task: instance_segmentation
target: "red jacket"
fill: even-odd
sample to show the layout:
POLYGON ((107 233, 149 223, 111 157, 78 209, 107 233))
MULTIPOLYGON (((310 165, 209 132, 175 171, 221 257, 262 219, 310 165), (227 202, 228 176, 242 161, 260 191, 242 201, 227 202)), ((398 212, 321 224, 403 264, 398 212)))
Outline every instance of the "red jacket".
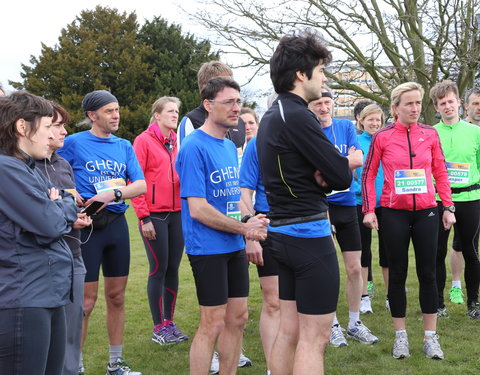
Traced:
POLYGON ((445 160, 437 131, 431 126, 416 123, 408 127, 397 122, 380 130, 373 136, 369 152, 364 167, 362 178, 362 198, 364 214, 374 212, 376 203, 375 179, 381 161, 384 172, 384 183, 380 203, 384 207, 413 211, 431 208, 437 205, 435 197, 436 189, 444 206, 453 205, 445 160), (423 169, 425 173, 427 188, 427 192, 414 194, 397 194, 395 190, 395 183, 394 176, 399 176, 398 170, 423 169), (433 183, 432 175, 435 180, 435 187, 433 183))
POLYGON ((151 212, 172 212, 181 210, 180 189, 179 179, 175 167, 175 162, 178 151, 176 140, 176 133, 172 130, 169 137, 173 146, 171 153, 168 151, 166 142, 168 138, 164 137, 159 128, 157 123, 153 123, 135 139, 133 146, 137 157, 144 174, 147 185, 147 192, 143 195, 136 197, 131 200, 138 218, 142 219, 149 216, 151 212))

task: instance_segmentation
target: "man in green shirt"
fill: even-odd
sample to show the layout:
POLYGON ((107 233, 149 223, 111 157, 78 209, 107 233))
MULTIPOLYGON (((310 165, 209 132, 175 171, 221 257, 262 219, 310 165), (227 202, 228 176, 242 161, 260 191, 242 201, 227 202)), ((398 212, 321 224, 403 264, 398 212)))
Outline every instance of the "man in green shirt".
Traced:
MULTIPOLYGON (((478 301, 478 294, 480 282, 480 262, 478 256, 478 243, 475 239, 480 223, 480 128, 461 120, 458 113, 460 102, 458 89, 455 83, 447 80, 437 84, 430 90, 430 97, 434 104, 436 111, 440 113, 442 119, 435 127, 438 132, 447 164, 447 168, 452 189, 452 199, 456 206, 444 208, 455 212, 456 222, 455 227, 465 261, 465 281, 467 293, 467 314, 473 319, 480 319, 480 305, 478 301)), ((446 276, 445 258, 446 256, 449 231, 439 231, 437 258, 437 283, 439 295, 439 316, 448 316, 443 298, 446 276)))

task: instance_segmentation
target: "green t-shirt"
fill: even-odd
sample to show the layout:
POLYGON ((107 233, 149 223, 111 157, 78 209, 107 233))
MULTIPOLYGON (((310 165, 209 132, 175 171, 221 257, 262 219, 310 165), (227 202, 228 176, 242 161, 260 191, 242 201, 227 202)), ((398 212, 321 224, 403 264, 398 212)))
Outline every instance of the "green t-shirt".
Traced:
MULTIPOLYGON (((439 135, 443 152, 446 160, 450 183, 452 188, 456 188, 467 187, 476 184, 480 184, 480 127, 473 125, 462 120, 449 126, 441 122, 434 126, 439 135)), ((460 202, 477 200, 480 199, 480 189, 452 194, 452 200, 460 202)))

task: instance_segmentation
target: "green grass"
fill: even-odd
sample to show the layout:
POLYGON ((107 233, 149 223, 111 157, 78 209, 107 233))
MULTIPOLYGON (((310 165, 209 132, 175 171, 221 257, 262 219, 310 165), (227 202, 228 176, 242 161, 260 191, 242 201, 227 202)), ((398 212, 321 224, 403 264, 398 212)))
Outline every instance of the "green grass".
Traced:
MULTIPOLYGON (((374 315, 362 316, 364 322, 380 340, 378 344, 369 346, 354 342, 343 348, 328 348, 325 361, 326 373, 330 375, 382 375, 387 374, 410 375, 433 375, 478 374, 480 370, 480 346, 478 338, 480 334, 480 322, 473 321, 465 316, 465 306, 447 303, 451 318, 439 320, 438 331, 446 359, 442 361, 429 360, 424 357, 422 350, 423 330, 418 300, 418 284, 415 272, 413 255, 410 259, 409 277, 407 281, 408 293, 407 329, 409 334, 411 357, 403 360, 395 360, 390 356, 394 337, 390 314, 384 307, 386 293, 384 288, 378 263, 378 253, 375 248, 373 252, 375 291, 373 302, 374 315)), ((146 293, 146 285, 148 270, 148 264, 143 244, 139 235, 133 210, 129 209, 127 215, 130 227, 131 243, 131 269, 126 295, 126 323, 124 339, 124 357, 134 370, 141 371, 146 375, 188 374, 188 354, 191 340, 171 346, 161 346, 151 342, 152 323, 146 293)), ((258 330, 259 315, 261 308, 261 295, 255 266, 250 266, 250 293, 249 304, 250 314, 245 333, 244 346, 246 355, 253 361, 254 367, 239 369, 238 374, 263 375, 267 372, 258 330)), ((108 360, 108 341, 105 323, 105 303, 100 290, 98 301, 89 323, 89 333, 84 350, 84 361, 88 375, 105 374, 105 366, 108 360)), ((197 328, 199 313, 192 274, 187 258, 184 255, 180 269, 180 282, 175 319, 180 328, 192 338, 197 328)), ((338 317, 342 326, 347 326, 348 310, 344 291, 345 275, 343 264, 341 264, 342 289, 338 306, 338 317)), ((446 285, 450 287, 450 279, 446 285)))

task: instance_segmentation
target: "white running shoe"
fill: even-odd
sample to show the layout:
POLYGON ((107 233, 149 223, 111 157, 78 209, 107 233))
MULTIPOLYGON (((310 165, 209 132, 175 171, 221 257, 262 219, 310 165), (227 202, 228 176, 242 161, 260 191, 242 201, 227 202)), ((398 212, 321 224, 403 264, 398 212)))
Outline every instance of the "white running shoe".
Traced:
POLYGON ((366 296, 361 298, 360 307, 360 313, 362 314, 373 313, 373 310, 371 304, 371 300, 369 296, 366 296))
POLYGON ((424 341, 424 345, 423 350, 427 358, 442 360, 444 359, 444 354, 442 350, 438 341, 438 336, 439 335, 435 334, 434 335, 430 335, 425 338, 424 341))
POLYGON ((245 356, 242 349, 241 353, 240 354, 238 365, 238 367, 248 367, 252 366, 252 362, 249 358, 245 356))
POLYGON ((369 329, 360 321, 357 321, 353 328, 347 330, 347 338, 355 340, 363 344, 371 345, 376 343, 379 341, 377 337, 373 335, 369 329))
POLYGON ((402 332, 402 333, 397 334, 395 338, 394 343, 392 354, 393 358, 398 359, 402 359, 410 356, 409 350, 409 346, 408 337, 406 332, 402 332))
POLYGON ((219 372, 219 360, 218 353, 215 351, 212 358, 211 365, 209 372, 209 374, 218 374, 219 372))
POLYGON ((348 344, 345 338, 343 332, 345 330, 341 328, 339 324, 337 324, 331 327, 330 344, 334 347, 339 347, 348 346, 348 344))

